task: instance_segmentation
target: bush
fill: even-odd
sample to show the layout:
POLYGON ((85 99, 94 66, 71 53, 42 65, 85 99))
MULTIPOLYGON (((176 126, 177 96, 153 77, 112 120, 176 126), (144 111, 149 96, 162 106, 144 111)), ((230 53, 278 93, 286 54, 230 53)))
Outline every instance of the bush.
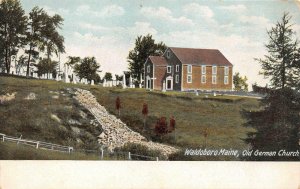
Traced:
POLYGON ((143 156, 147 156, 154 157, 150 159, 150 158, 136 156, 132 155, 131 158, 134 160, 155 160, 156 156, 157 157, 161 160, 164 159, 162 160, 167 159, 159 152, 161 151, 155 150, 151 150, 147 148, 147 147, 140 144, 130 143, 128 143, 123 146, 124 147, 117 148, 116 147, 115 152, 131 152, 131 154, 141 155, 143 156))

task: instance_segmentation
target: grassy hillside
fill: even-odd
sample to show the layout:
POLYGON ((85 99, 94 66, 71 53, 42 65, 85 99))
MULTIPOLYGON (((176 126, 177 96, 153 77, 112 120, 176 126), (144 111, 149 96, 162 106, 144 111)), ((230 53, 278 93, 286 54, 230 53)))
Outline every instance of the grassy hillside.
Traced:
POLYGON ((0 95, 15 92, 17 92, 15 99, 0 105, 0 132, 8 135, 18 137, 22 135, 23 138, 43 141, 64 145, 72 146, 76 148, 85 148, 92 149, 97 147, 97 137, 101 132, 101 127, 96 127, 90 123, 93 117, 88 111, 78 105, 78 103, 72 98, 72 94, 67 91, 67 87, 74 87, 71 85, 53 81, 18 78, 10 77, 0 77, 0 95), (28 100, 24 99, 31 93, 35 93, 36 99, 28 100))
MULTIPOLYGON (((204 144, 204 138, 203 134, 206 127, 208 131, 207 147, 212 148, 231 148, 242 149, 247 146, 243 141, 248 131, 253 131, 253 129, 244 127, 243 124, 245 121, 242 117, 240 111, 243 109, 249 109, 253 110, 259 108, 259 101, 255 99, 237 97, 219 96, 215 97, 209 95, 206 99, 204 95, 197 96, 191 93, 171 92, 172 93, 150 92, 146 92, 142 89, 114 89, 92 88, 92 92, 97 96, 99 102, 107 108, 112 113, 116 114, 115 107, 115 100, 118 95, 122 102, 121 119, 135 130, 142 133, 143 126, 142 107, 143 103, 147 103, 149 107, 149 116, 147 122, 147 126, 153 129, 155 125, 157 118, 164 116, 168 118, 173 115, 176 120, 176 126, 177 130, 176 134, 177 138, 175 145, 182 147, 202 147, 204 144)), ((174 143, 171 135, 165 137, 164 141, 170 143, 174 143)), ((160 140, 154 137, 153 132, 143 133, 154 140, 160 140)))
POLYGON ((204 138, 203 133, 206 127, 208 131, 207 144, 207 148, 226 148, 243 149, 247 147, 243 140, 248 132, 254 130, 250 128, 243 127, 244 120, 239 112, 243 109, 250 109, 254 110, 259 108, 259 101, 255 99, 237 97, 219 96, 215 97, 202 95, 196 96, 192 93, 170 92, 165 93, 145 91, 144 89, 133 89, 103 88, 99 86, 78 85, 66 84, 61 82, 41 80, 25 79, 0 76, 0 95, 9 92, 18 92, 15 100, 11 101, 0 106, 0 132, 14 136, 18 136, 22 134, 24 138, 27 138, 84 148, 95 148, 97 145, 95 140, 101 129, 90 124, 90 122, 93 118, 86 110, 81 107, 70 97, 73 95, 68 93, 67 88, 79 87, 90 90, 97 98, 101 105, 104 105, 111 113, 116 114, 115 107, 115 100, 118 95, 121 100, 121 119, 130 126, 133 130, 138 131, 152 140, 157 141, 161 140, 154 135, 153 130, 157 118, 164 116, 168 118, 173 115, 176 120, 176 133, 177 139, 174 143, 173 134, 164 137, 161 142, 167 143, 184 148, 189 148, 193 147, 198 148, 204 146, 204 138), (148 103, 149 109, 149 115, 147 121, 147 125, 150 129, 146 132, 142 132, 143 126, 142 107, 143 103, 148 103), (31 92, 36 93, 37 100, 23 100, 31 92), (71 124, 69 120, 78 121, 82 125, 71 124), (52 114, 56 115, 60 121, 53 118, 52 114))

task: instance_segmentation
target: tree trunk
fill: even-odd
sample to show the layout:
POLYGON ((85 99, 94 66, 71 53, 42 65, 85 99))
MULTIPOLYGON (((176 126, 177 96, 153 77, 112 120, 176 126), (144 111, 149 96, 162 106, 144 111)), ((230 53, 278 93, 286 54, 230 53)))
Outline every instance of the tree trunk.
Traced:
POLYGON ((144 116, 144 125, 143 130, 146 131, 146 116, 144 116))
POLYGON ((9 75, 10 71, 10 66, 8 58, 8 50, 9 49, 5 48, 5 63, 6 71, 9 75))
POLYGON ((5 39, 5 63, 6 71, 9 75, 10 71, 10 66, 8 58, 8 49, 7 34, 7 24, 5 24, 5 29, 4 27, 5 33, 4 37, 5 39))
POLYGON ((285 72, 286 69, 285 68, 285 63, 283 63, 282 74, 282 90, 285 86, 286 80, 285 75, 286 70, 285 72))
POLYGON ((11 47, 9 46, 7 50, 8 54, 7 52, 8 56, 7 57, 7 64, 8 62, 7 69, 8 73, 7 71, 8 75, 10 73, 11 65, 11 47))
POLYGON ((29 53, 28 57, 27 68, 26 75, 28 78, 29 74, 29 70, 30 64, 31 54, 32 46, 30 45, 29 53))
POLYGON ((174 141, 176 144, 176 128, 174 128, 174 141))

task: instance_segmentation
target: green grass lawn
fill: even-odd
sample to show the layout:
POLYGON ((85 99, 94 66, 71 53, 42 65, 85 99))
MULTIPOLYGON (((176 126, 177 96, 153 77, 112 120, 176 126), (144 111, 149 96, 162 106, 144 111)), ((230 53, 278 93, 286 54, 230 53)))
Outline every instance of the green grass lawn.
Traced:
POLYGON ((4 142, 0 142, 0 159, 3 160, 100 160, 99 156, 94 155, 88 155, 84 153, 77 153, 79 152, 69 154, 69 153, 58 152, 40 149, 37 149, 30 147, 14 143, 4 142))
MULTIPOLYGON (((147 126, 153 129, 157 119, 162 116, 168 117, 174 116, 176 120, 176 133, 177 139, 175 144, 171 136, 165 138, 164 142, 170 143, 182 147, 203 147, 205 140, 203 134, 206 127, 208 131, 207 147, 212 148, 230 148, 243 149, 247 146, 243 140, 248 132, 254 129, 244 127, 245 120, 241 117, 241 109, 249 109, 253 110, 259 108, 259 101, 255 99, 245 98, 240 97, 220 96, 215 97, 211 96, 205 99, 204 95, 197 96, 192 93, 170 92, 171 93, 152 92, 141 89, 106 89, 95 87, 91 90, 97 97, 98 101, 108 109, 112 113, 116 114, 115 107, 115 100, 118 95, 122 102, 121 119, 127 123, 133 129, 142 133, 143 126, 142 107, 143 103, 147 103, 149 107, 149 115, 147 121, 147 126)), ((155 140, 153 132, 143 134, 155 140)))
POLYGON ((207 144, 207 148, 222 148, 245 149, 248 145, 243 141, 249 131, 253 131, 253 128, 248 128, 243 126, 246 120, 241 115, 241 109, 254 110, 259 109, 259 100, 255 99, 230 96, 209 96, 201 95, 197 96, 193 93, 173 92, 164 93, 155 91, 150 92, 143 89, 131 89, 105 88, 98 86, 79 85, 67 84, 60 82, 45 80, 26 79, 0 76, 0 95, 9 92, 18 92, 16 100, 12 101, 0 106, 0 132, 14 136, 18 136, 22 134, 24 138, 47 141, 64 145, 79 146, 83 148, 95 147, 96 137, 100 131, 89 125, 88 120, 92 118, 90 114, 69 97, 60 95, 59 99, 52 99, 53 94, 48 91, 64 91, 68 88, 76 87, 90 90, 96 97, 101 105, 105 106, 109 112, 116 114, 115 105, 115 99, 119 96, 121 100, 121 119, 130 127, 152 140, 170 144, 182 148, 199 148, 204 146, 205 140, 203 134, 206 127, 208 131, 207 144), (154 134, 153 129, 157 119, 162 116, 169 117, 174 115, 176 122, 176 131, 177 141, 173 140, 173 133, 163 137, 162 141, 154 134), (75 135, 67 121, 69 119, 74 119, 84 123, 79 127, 83 132, 78 136, 75 135), (148 131, 143 133, 143 117, 141 112, 143 103, 147 103, 149 108, 149 114, 147 120, 148 131), (31 101, 24 100, 24 97, 30 92, 35 92, 37 95, 37 100, 31 101), (58 123, 50 117, 50 114, 56 114, 62 121, 58 123), (78 110, 84 111, 88 115, 89 119, 85 119, 80 116, 78 110), (82 143, 78 145, 78 138, 82 143))

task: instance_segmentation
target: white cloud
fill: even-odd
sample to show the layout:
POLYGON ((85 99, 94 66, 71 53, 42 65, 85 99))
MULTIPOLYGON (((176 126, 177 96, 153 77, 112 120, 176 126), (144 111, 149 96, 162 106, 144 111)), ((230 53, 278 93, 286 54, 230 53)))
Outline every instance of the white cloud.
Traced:
POLYGON ((116 38, 115 38, 111 36, 106 36, 98 37, 90 33, 82 34, 81 34, 78 32, 74 32, 74 36, 73 38, 77 40, 75 41, 82 45, 95 46, 93 45, 99 46, 103 44, 107 45, 108 44, 113 44, 117 42, 116 38))
POLYGON ((293 30, 295 31, 297 36, 299 36, 300 34, 300 24, 294 24, 292 27, 293 30))
POLYGON ((127 58, 129 50, 133 49, 134 45, 135 39, 138 35, 145 35, 149 33, 153 35, 157 34, 157 30, 152 27, 150 23, 144 22, 135 22, 133 26, 125 27, 112 27, 112 28, 96 25, 85 23, 80 23, 80 26, 85 28, 89 30, 100 31, 104 33, 100 37, 92 33, 88 33, 82 34, 78 32, 74 32, 72 36, 66 42, 66 52, 65 57, 70 56, 78 56, 82 57, 91 56, 95 56, 97 60, 101 65, 101 69, 104 72, 111 72, 119 74, 126 70, 128 65, 127 58))
POLYGON ((55 14, 64 15, 68 15, 70 11, 69 10, 64 8, 60 8, 56 10, 53 10, 52 8, 45 5, 40 7, 43 8, 50 16, 54 16, 55 14))
POLYGON ((99 25, 93 25, 89 23, 80 23, 79 26, 84 29, 90 30, 103 33, 104 34, 109 34, 109 35, 113 34, 114 36, 118 36, 135 37, 138 35, 145 35, 149 34, 149 33, 153 35, 157 34, 157 30, 151 26, 151 24, 147 22, 135 22, 133 26, 123 27, 107 27, 99 25))
POLYGON ((186 13, 194 15, 199 15, 205 18, 212 18, 214 15, 213 11, 207 6, 202 6, 196 3, 193 3, 186 5, 183 7, 183 11, 186 13))
POLYGON ((101 36, 101 37, 88 33, 82 34, 78 32, 74 32, 72 36, 66 42, 66 53, 62 58, 62 62, 65 62, 67 56, 78 56, 82 57, 92 56, 96 57, 97 62, 101 65, 100 69, 104 72, 109 72, 121 74, 125 70, 127 70, 127 65, 126 58, 131 47, 127 44, 122 43, 117 37, 111 36, 101 36))
POLYGON ((89 23, 85 23, 81 22, 83 23, 79 23, 79 26, 83 29, 95 31, 100 32, 110 32, 115 29, 107 27, 106 27, 99 25, 94 25, 89 23))
POLYGON ((127 29, 128 35, 132 35, 130 36, 135 37, 139 35, 145 35, 150 34, 154 35, 157 34, 157 30, 155 28, 151 27, 151 24, 147 22, 135 22, 135 25, 132 27, 128 27, 127 29))
POLYGON ((246 11, 247 9, 248 8, 244 5, 240 4, 238 5, 223 6, 219 7, 219 8, 224 10, 236 13, 242 13, 246 11))
POLYGON ((214 28, 214 30, 218 30, 220 26, 216 20, 214 19, 214 15, 215 16, 213 11, 210 7, 201 5, 196 3, 192 3, 185 5, 183 8, 183 12, 191 18, 192 18, 195 24, 204 29, 206 28, 210 28, 210 29, 214 28))
POLYGON ((146 17, 150 18, 154 18, 160 20, 166 21, 174 24, 178 24, 182 26, 193 26, 194 24, 192 20, 185 17, 184 16, 178 17, 177 18, 173 16, 171 10, 168 9, 164 7, 155 8, 151 7, 143 7, 140 12, 146 17))
POLYGON ((119 16, 123 15, 125 13, 125 9, 124 11, 123 7, 115 5, 110 5, 105 7, 104 7, 99 14, 99 16, 107 16, 105 17, 119 16))
POLYGON ((122 16, 125 12, 124 8, 120 6, 113 4, 114 5, 110 5, 106 6, 99 11, 95 11, 91 9, 91 7, 87 5, 82 5, 78 7, 76 11, 78 15, 91 15, 97 17, 107 17, 122 16))
POLYGON ((266 27, 270 25, 270 20, 265 17, 261 16, 240 16, 239 19, 242 23, 250 24, 266 27))
POLYGON ((77 7, 76 11, 78 14, 82 14, 82 13, 90 11, 90 6, 88 5, 79 5, 81 6, 77 7))

